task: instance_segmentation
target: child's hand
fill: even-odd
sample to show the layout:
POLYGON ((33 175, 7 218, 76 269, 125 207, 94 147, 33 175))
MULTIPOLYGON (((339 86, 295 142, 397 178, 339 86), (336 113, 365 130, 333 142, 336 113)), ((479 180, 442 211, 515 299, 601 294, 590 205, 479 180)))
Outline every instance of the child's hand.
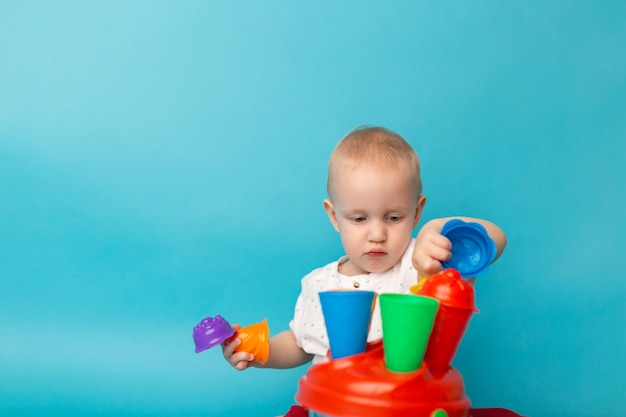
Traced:
MULTIPOLYGON (((241 345, 241 341, 238 337, 234 337, 227 340, 221 345, 224 358, 229 362, 231 366, 240 371, 247 369, 254 361, 254 357, 251 353, 245 352, 234 352, 237 347, 241 345)), ((236 325, 232 326, 237 329, 241 326, 236 325)))
POLYGON ((235 338, 222 344, 222 351, 225 358, 230 364, 233 367, 238 370, 245 370, 251 365, 254 360, 254 356, 250 353, 246 352, 234 352, 235 349, 241 344, 241 340, 239 338, 235 338))
POLYGON ((441 271, 442 267, 442 263, 450 259, 452 255, 451 251, 452 245, 448 238, 440 234, 442 226, 437 222, 430 222, 425 224, 420 230, 416 237, 415 247, 412 257, 412 262, 418 273, 418 278, 435 274, 441 271))

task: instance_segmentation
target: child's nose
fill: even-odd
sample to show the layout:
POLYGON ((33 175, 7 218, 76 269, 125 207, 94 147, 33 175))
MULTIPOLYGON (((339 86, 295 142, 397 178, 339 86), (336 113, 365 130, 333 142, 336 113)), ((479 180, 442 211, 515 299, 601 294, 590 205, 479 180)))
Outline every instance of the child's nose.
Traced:
POLYGON ((386 239, 386 229, 384 223, 379 221, 372 221, 368 230, 368 240, 371 242, 384 242, 386 239))

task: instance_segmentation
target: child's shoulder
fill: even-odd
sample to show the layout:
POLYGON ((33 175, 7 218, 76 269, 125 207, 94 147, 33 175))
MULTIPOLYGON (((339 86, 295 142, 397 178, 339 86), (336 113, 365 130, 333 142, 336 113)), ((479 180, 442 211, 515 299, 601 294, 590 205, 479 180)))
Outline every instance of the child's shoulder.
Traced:
POLYGON ((301 281, 303 289, 309 287, 322 288, 328 286, 328 283, 332 281, 333 276, 337 274, 339 261, 333 261, 321 267, 316 268, 303 277, 301 281))

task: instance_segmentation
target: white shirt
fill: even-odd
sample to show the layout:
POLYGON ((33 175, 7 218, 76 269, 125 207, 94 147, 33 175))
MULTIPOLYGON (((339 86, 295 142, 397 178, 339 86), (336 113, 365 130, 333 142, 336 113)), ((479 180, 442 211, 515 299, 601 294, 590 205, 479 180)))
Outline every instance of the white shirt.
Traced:
MULTIPOLYGON (((306 352, 314 355, 313 364, 326 360, 329 345, 325 324, 318 293, 322 291, 337 289, 354 289, 358 284, 358 290, 366 290, 373 291, 379 294, 386 293, 409 293, 411 286, 417 283, 417 273, 412 264, 412 256, 415 240, 411 239, 410 243, 399 263, 387 271, 353 276, 347 276, 340 273, 337 268, 348 260, 345 256, 340 259, 325 266, 314 270, 304 277, 301 282, 302 287, 296 303, 294 317, 289 326, 295 337, 297 344, 306 352)), ((378 340, 382 338, 382 324, 379 306, 377 301, 372 317, 367 342, 378 340)))

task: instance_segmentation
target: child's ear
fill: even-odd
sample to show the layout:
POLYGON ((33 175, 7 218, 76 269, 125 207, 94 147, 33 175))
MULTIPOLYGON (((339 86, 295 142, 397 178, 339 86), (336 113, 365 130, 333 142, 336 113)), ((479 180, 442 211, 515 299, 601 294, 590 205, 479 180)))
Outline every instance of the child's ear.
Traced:
POLYGON ((326 198, 323 202, 323 207, 326 212, 331 223, 337 232, 339 232, 339 228, 338 223, 336 218, 336 214, 334 206, 331 200, 327 199, 326 198))
POLYGON ((418 198, 416 208, 414 220, 413 228, 417 227, 418 224, 421 218, 422 213, 426 202, 426 196, 421 194, 418 198))

